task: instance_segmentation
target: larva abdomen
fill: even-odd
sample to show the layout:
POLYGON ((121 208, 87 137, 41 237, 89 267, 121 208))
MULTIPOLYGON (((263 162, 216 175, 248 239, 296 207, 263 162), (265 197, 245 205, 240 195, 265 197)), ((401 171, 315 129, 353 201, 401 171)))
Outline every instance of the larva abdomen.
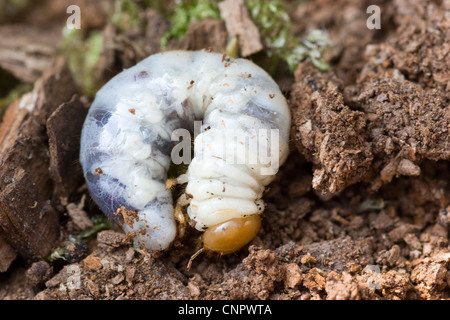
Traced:
POLYGON ((185 175, 187 182, 186 192, 192 199, 187 211, 197 230, 203 230, 231 219, 249 216, 261 213, 265 207, 261 199, 265 186, 272 181, 277 169, 273 172, 269 170, 271 165, 281 165, 287 157, 290 122, 290 113, 285 100, 277 85, 266 72, 249 61, 241 59, 231 59, 219 54, 203 52, 173 51, 153 55, 113 78, 98 92, 86 119, 82 134, 80 159, 90 193, 103 212, 122 224, 125 231, 135 233, 136 243, 155 250, 166 249, 175 238, 176 228, 171 192, 164 187, 171 161, 171 150, 175 143, 171 138, 172 132, 180 127, 193 131, 194 120, 203 120, 202 132, 196 137, 194 145, 194 156, 185 175), (125 218, 114 214, 121 208, 129 211, 125 218), (239 133, 232 141, 227 138, 228 132, 239 133), (234 156, 233 161, 229 161, 228 155, 234 156), (249 162, 252 157, 257 160, 249 162))

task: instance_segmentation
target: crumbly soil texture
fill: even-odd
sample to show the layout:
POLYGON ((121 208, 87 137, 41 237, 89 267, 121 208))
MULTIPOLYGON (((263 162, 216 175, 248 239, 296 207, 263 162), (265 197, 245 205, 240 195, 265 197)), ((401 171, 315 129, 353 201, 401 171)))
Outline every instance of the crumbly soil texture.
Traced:
MULTIPOLYGON (((29 64, 18 60, 11 64, 0 47, 0 68, 19 80, 34 84, 35 99, 27 97, 36 107, 25 116, 13 102, 2 121, 18 131, 15 136, 0 129, 0 139, 11 148, 1 147, 2 174, 0 202, 0 299, 221 299, 288 300, 354 299, 375 300, 450 299, 450 106, 450 0, 388 0, 306 0, 285 2, 296 34, 301 40, 313 29, 328 31, 332 46, 322 57, 330 64, 330 71, 320 71, 308 60, 302 61, 293 74, 282 68, 273 76, 288 99, 292 115, 291 154, 264 195, 266 205, 260 232, 248 246, 233 254, 222 256, 201 254, 193 261, 191 269, 187 269, 188 260, 197 249, 199 233, 191 228, 165 252, 151 252, 133 247, 129 238, 115 225, 86 234, 97 227, 93 218, 100 213, 90 198, 79 170, 76 155, 82 120, 92 100, 88 94, 79 91, 57 49, 58 36, 51 37, 52 30, 60 30, 68 17, 66 9, 70 1, 43 1, 4 18, 0 27, 1 38, 35 41, 44 34, 48 41, 32 50, 43 50, 34 55, 35 68, 21 77, 29 64), (372 4, 380 8, 380 29, 369 29, 367 8, 372 4), (49 222, 23 226, 36 207, 41 209, 35 216, 49 222), (43 30, 34 38, 32 31, 39 28, 43 30), (13 121, 22 116, 20 125, 13 121), (25 144, 35 148, 23 150, 25 144)), ((160 39, 172 26, 157 9, 142 10, 140 18, 143 23, 123 31, 109 23, 102 1, 79 1, 83 29, 100 31, 103 47, 94 77, 101 83, 150 54, 160 51, 160 39)), ((222 20, 206 19, 192 22, 185 38, 168 40, 168 49, 206 49, 224 53, 228 38, 226 24, 222 20)))

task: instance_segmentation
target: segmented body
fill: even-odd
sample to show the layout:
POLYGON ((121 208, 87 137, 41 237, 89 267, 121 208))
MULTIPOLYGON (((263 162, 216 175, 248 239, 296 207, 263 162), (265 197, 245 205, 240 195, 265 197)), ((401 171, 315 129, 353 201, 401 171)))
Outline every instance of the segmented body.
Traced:
MULTIPOLYGON (((279 165, 287 158, 290 123, 290 113, 285 100, 277 85, 267 73, 248 60, 228 58, 221 54, 198 51, 171 51, 153 55, 114 77, 98 92, 86 118, 82 133, 80 159, 91 196, 105 214, 122 224, 125 232, 134 232, 136 243, 154 250, 166 249, 177 235, 172 195, 165 185, 168 170, 171 164, 171 151, 175 143, 171 138, 172 132, 180 127, 193 131, 194 120, 203 120, 201 130, 194 143, 194 156, 182 181, 187 182, 186 193, 190 201, 187 212, 196 229, 202 230, 230 219, 258 214, 264 210, 264 204, 261 199, 265 186, 273 180, 276 175, 261 172, 269 166, 259 154, 257 163, 236 162, 225 161, 223 156, 235 147, 252 155, 258 151, 251 142, 253 138, 258 140, 258 148, 271 149, 273 137, 263 138, 257 135, 259 129, 275 129, 278 133, 277 150, 279 165), (223 139, 225 130, 234 129, 240 132, 238 139, 231 142, 223 139), (136 214, 126 216, 114 214, 122 207, 136 214)), ((241 157, 243 152, 237 152, 237 158, 241 157)))

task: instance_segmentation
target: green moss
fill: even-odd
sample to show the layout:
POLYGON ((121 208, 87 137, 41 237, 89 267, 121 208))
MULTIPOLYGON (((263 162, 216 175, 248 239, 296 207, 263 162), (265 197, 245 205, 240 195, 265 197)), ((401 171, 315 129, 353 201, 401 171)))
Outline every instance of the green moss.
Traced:
POLYGON ((51 262, 61 259, 66 261, 66 255, 71 253, 66 248, 71 244, 77 243, 81 243, 90 239, 99 232, 103 230, 107 230, 112 228, 113 224, 106 216, 102 215, 96 215, 90 218, 93 223, 92 227, 75 236, 71 236, 58 247, 53 250, 49 256, 48 260, 51 262))
POLYGON ((293 27, 289 16, 281 0, 270 0, 266 1, 252 0, 244 0, 252 20, 258 28, 263 43, 266 49, 267 60, 269 61, 268 65, 275 67, 280 60, 285 61, 292 72, 296 69, 298 63, 306 59, 310 59, 315 66, 324 72, 329 69, 328 64, 321 57, 323 51, 327 49, 331 44, 326 32, 319 30, 314 30, 302 41, 297 37, 293 35, 293 27))
POLYGON ((174 8, 168 17, 172 25, 171 29, 161 38, 161 46, 164 51, 167 47, 168 40, 172 38, 179 39, 183 39, 190 25, 194 21, 200 21, 206 18, 220 19, 220 13, 217 5, 219 1, 213 0, 184 0, 186 1, 176 0, 174 8))
POLYGON ((106 216, 102 215, 96 215, 92 217, 91 218, 91 219, 93 223, 93 227, 81 233, 77 236, 77 239, 89 239, 90 237, 103 230, 107 230, 112 228, 113 224, 111 220, 109 220, 106 216))

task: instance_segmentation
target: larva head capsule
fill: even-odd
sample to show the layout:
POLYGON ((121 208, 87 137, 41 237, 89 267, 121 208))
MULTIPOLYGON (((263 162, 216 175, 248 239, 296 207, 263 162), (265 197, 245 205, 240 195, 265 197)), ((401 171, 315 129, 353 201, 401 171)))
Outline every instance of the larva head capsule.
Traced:
POLYGON ((233 253, 249 243, 257 234, 261 226, 261 220, 260 215, 256 214, 251 216, 240 218, 234 218, 211 227, 204 232, 202 236, 203 247, 192 255, 187 266, 189 271, 193 261, 198 255, 204 251, 210 251, 218 253, 221 255, 233 253))
POLYGON ((251 241, 257 234, 261 226, 261 221, 260 216, 257 214, 248 217, 231 219, 207 229, 202 236, 203 246, 206 250, 214 251, 220 254, 228 254, 237 251, 251 241))

